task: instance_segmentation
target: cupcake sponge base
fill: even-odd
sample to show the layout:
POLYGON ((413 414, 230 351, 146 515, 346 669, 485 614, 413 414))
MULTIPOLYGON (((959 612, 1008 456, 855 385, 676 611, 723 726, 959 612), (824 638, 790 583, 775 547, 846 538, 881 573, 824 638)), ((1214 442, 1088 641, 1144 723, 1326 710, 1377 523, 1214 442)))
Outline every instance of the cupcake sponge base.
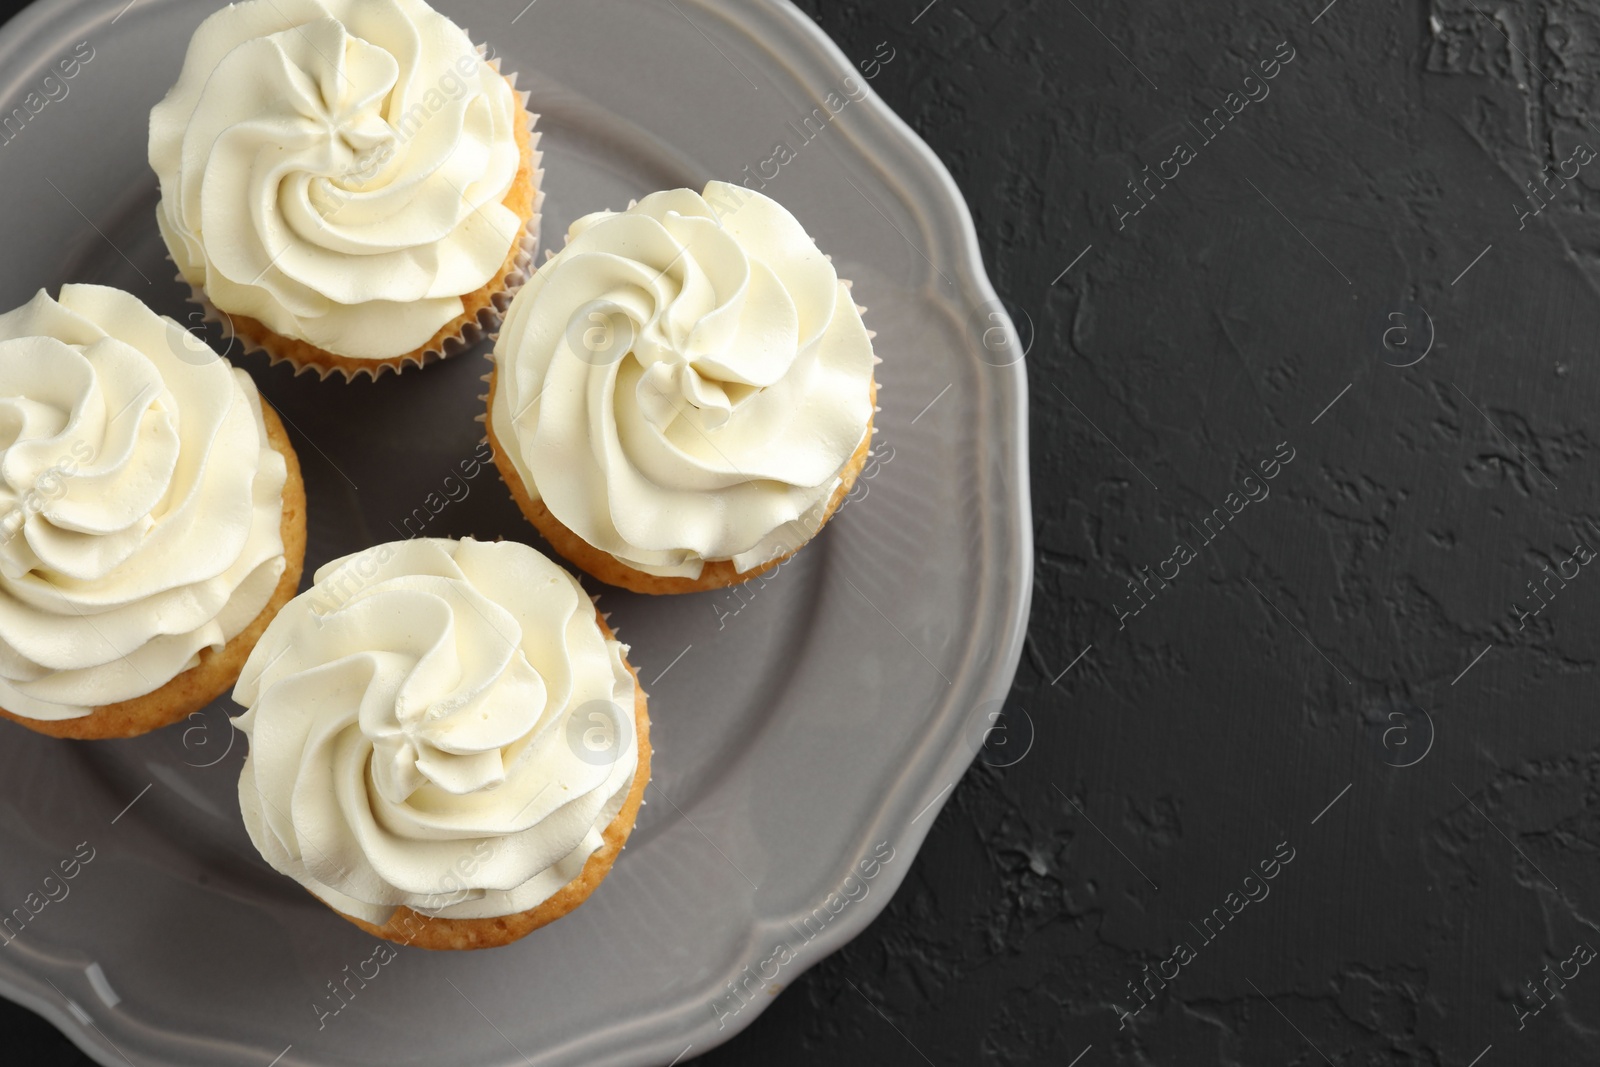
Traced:
POLYGON ((209 705, 233 686, 244 664, 264 630, 283 605, 296 595, 302 572, 306 545, 306 496, 299 463, 279 416, 263 399, 261 407, 269 444, 283 456, 287 467, 281 528, 286 567, 267 605, 245 629, 219 649, 202 649, 197 665, 181 673, 161 687, 143 696, 96 708, 87 716, 61 720, 39 720, 17 715, 0 708, 0 718, 9 719, 39 733, 58 738, 85 740, 134 737, 173 723, 209 705))
MULTIPOLYGON (((501 917, 462 919, 435 917, 401 905, 383 925, 376 925, 334 910, 337 914, 370 934, 393 942, 434 950, 466 950, 495 947, 511 943, 571 912, 584 902, 607 876, 633 828, 650 778, 652 750, 649 741, 649 725, 646 694, 639 683, 637 668, 624 661, 635 682, 635 717, 638 764, 631 787, 620 811, 603 832, 603 844, 589 857, 579 875, 545 901, 528 910, 501 917)), ((615 637, 604 617, 597 614, 600 627, 607 640, 615 637)))

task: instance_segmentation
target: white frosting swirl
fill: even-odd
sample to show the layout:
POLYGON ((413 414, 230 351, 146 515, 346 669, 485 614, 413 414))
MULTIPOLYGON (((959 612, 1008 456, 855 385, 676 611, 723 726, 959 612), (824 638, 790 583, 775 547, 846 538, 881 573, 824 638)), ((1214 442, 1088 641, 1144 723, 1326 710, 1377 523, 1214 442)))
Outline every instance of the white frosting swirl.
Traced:
POLYGON ((197 663, 199 650, 224 646, 264 609, 286 567, 280 527, 287 463, 268 441, 259 399, 251 379, 218 357, 196 364, 191 336, 125 292, 95 285, 66 285, 57 302, 42 291, 24 306, 0 316, 0 707, 25 718, 59 720, 88 716, 95 707, 149 694, 197 663))
POLYGON ((182 276, 225 312, 253 317, 281 335, 351 358, 389 358, 421 347, 465 309, 461 297, 484 287, 502 267, 522 224, 502 202, 522 162, 516 134, 522 111, 507 81, 481 59, 465 32, 420 0, 251 0, 216 11, 194 33, 178 82, 151 112, 149 160, 160 180, 159 227, 182 276))
POLYGON ((251 741, 239 788, 244 820, 254 843, 270 864, 346 915, 382 925, 399 905, 454 919, 502 916, 536 907, 577 876, 626 800, 636 770, 635 681, 622 660, 627 647, 603 635, 590 600, 572 576, 525 544, 422 539, 377 546, 321 567, 314 587, 286 605, 266 631, 242 673, 233 697, 250 710, 235 722, 251 741))
POLYGON ((866 437, 871 416, 872 344, 848 289, 793 216, 773 200, 741 187, 712 181, 702 196, 686 189, 652 194, 624 212, 600 212, 574 222, 565 249, 544 264, 514 300, 496 347, 497 377, 490 424, 531 495, 584 540, 638 570, 658 575, 698 578, 704 561, 731 559, 742 572, 791 551, 819 529, 843 469, 866 437))

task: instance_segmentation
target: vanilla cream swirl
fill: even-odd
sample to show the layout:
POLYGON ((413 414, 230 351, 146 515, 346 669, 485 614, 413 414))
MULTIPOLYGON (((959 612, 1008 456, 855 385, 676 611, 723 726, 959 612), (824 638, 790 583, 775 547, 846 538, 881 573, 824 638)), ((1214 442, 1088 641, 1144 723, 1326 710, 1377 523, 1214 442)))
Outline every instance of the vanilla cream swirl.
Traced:
POLYGON ((544 264, 514 300, 496 347, 496 385, 490 425, 533 499, 584 540, 638 570, 657 575, 697 578, 705 561, 731 559, 742 572, 795 549, 820 528, 843 470, 868 435, 874 358, 869 334, 845 284, 792 215, 771 199, 741 187, 712 181, 701 195, 685 189, 652 194, 624 212, 592 214, 573 223, 565 249, 544 264))
POLYGON ((216 11, 194 33, 178 82, 151 112, 149 159, 160 181, 159 227, 182 276, 226 312, 254 317, 277 333, 346 357, 382 359, 418 349, 465 309, 460 297, 485 287, 502 268, 522 221, 502 204, 522 161, 516 135, 522 111, 507 81, 481 59, 465 32, 420 0, 251 0, 216 11))
POLYGON ((382 925, 399 905, 455 919, 501 916, 536 907, 577 876, 626 800, 637 766, 634 679, 622 661, 626 648, 600 630, 593 604, 572 576, 522 543, 421 539, 378 546, 323 566, 313 588, 289 603, 272 622, 246 665, 233 696, 250 710, 236 722, 251 740, 239 788, 245 822, 254 843, 269 863, 344 914, 382 925))
POLYGON ((268 442, 259 399, 250 378, 217 357, 196 365, 191 336, 126 293, 101 286, 67 285, 55 301, 41 291, 29 303, 0 317, 0 708, 39 721, 87 716, 96 707, 149 694, 197 663, 199 650, 225 646, 265 608, 285 568, 281 529, 286 463, 268 442))

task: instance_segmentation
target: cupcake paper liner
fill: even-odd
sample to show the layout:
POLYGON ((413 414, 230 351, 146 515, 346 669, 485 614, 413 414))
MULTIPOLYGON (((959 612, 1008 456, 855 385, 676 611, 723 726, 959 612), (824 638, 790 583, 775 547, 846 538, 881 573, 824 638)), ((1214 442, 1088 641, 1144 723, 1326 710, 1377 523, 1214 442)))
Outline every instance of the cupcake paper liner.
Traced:
MULTIPOLYGON (((510 85, 519 104, 530 140, 529 164, 534 191, 532 210, 518 239, 515 260, 498 291, 490 295, 490 303, 461 325, 456 333, 432 342, 425 348, 387 359, 362 361, 366 366, 327 365, 298 359, 279 348, 276 341, 289 346, 309 343, 277 334, 262 324, 269 336, 260 339, 243 337, 235 328, 230 314, 216 307, 202 288, 189 282, 179 273, 176 280, 190 289, 189 302, 201 309, 203 321, 216 324, 230 345, 237 340, 241 346, 240 354, 263 352, 270 358, 270 364, 287 363, 294 368, 295 377, 311 371, 324 380, 337 373, 347 383, 364 376, 375 380, 387 372, 400 373, 411 366, 420 367, 452 357, 496 335, 512 299, 531 276, 539 238, 544 197, 541 140, 542 133, 537 128, 539 115, 529 109, 529 92, 516 90, 517 72, 502 75, 510 85)), ((497 57, 485 61, 492 70, 501 74, 501 59, 497 57)), ((477 45, 479 58, 485 57, 486 45, 477 45)))

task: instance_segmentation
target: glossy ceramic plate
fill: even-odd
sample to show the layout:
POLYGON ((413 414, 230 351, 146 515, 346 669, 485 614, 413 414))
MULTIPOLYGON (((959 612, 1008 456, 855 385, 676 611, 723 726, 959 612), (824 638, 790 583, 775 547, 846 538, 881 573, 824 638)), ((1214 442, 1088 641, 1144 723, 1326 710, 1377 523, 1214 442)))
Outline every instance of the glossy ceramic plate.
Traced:
MULTIPOLYGON (((235 785, 245 750, 225 699, 189 722, 132 742, 58 743, 7 725, 0 749, 0 913, 24 909, 0 937, 0 992, 42 1013, 107 1065, 658 1065, 699 1054, 751 1022, 779 988, 864 928, 893 894, 952 785, 973 757, 1019 661, 1031 580, 1023 354, 984 276, 968 212, 942 165, 872 93, 870 76, 894 69, 896 43, 848 57, 781 0, 539 0, 528 5, 439 4, 520 73, 543 120, 547 235, 559 239, 573 218, 655 190, 721 177, 758 183, 793 211, 856 286, 881 356, 880 457, 824 534, 769 581, 734 592, 667 598, 603 595, 650 693, 657 768, 636 833, 604 887, 578 912, 506 949, 457 954, 408 949, 379 965, 374 942, 268 868, 253 851, 236 812, 235 785)), ((0 149, 0 307, 71 281, 119 285, 181 321, 191 314, 155 228, 156 182, 146 163, 146 116, 174 78, 192 30, 217 3, 183 0, 52 0, 34 5, 0 31, 0 110, 11 116, 0 149)), ((346 386, 241 359, 291 425, 310 493, 310 569, 335 556, 410 534, 537 539, 479 453, 483 358, 473 353, 419 372, 346 386)))

